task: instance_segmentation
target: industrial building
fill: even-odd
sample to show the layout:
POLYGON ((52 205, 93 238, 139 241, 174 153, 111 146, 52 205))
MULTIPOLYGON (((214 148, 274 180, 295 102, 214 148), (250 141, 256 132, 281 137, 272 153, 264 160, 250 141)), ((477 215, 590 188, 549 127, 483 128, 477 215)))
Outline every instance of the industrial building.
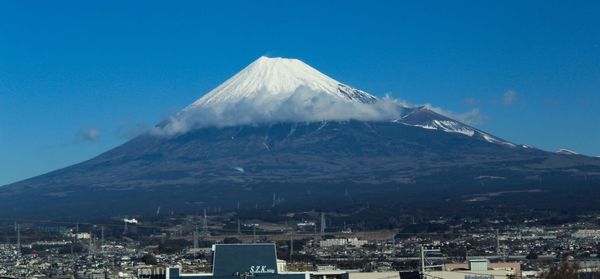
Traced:
POLYGON ((213 246, 213 272, 204 274, 183 274, 179 267, 168 268, 166 274, 166 279, 225 279, 230 278, 241 279, 245 279, 249 277, 258 277, 266 279, 310 279, 309 272, 284 272, 280 271, 277 264, 276 249, 275 244, 269 243, 267 244, 218 244, 213 246))
POLYGON ((520 264, 516 262, 489 263, 488 259, 470 259, 467 263, 449 264, 444 264, 442 271, 426 271, 424 274, 424 278, 462 279, 498 279, 521 278, 521 273, 520 264))

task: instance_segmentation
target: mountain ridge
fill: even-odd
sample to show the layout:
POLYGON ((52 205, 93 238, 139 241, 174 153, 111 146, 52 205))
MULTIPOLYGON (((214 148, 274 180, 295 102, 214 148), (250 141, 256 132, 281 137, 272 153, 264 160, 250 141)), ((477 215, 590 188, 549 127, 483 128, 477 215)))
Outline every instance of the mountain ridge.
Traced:
POLYGON ((232 127, 207 127, 168 137, 142 136, 87 161, 59 170, 0 188, 0 215, 9 216, 23 214, 42 216, 55 212, 62 214, 93 216, 152 214, 158 205, 175 212, 193 212, 209 206, 232 210, 240 202, 244 208, 257 203, 264 207, 270 205, 269 197, 276 192, 303 209, 309 209, 322 200, 338 199, 336 192, 345 188, 363 192, 367 201, 395 195, 399 199, 408 191, 420 191, 424 194, 443 185, 453 192, 430 197, 435 199, 456 193, 473 194, 492 190, 513 189, 546 189, 539 181, 563 181, 594 180, 600 172, 600 159, 563 155, 532 149, 524 149, 495 144, 458 133, 451 133, 392 122, 368 122, 351 120, 303 123, 280 123, 269 125, 251 125, 232 127), (296 196, 309 190, 313 196, 324 195, 318 199, 296 196), (482 188, 481 183, 491 185, 482 188))

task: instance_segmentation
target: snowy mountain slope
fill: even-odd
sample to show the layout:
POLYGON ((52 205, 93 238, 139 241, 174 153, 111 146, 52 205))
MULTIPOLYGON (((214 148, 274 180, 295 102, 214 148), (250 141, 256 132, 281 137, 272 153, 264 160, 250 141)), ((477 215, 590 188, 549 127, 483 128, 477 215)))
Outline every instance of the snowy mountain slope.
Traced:
POLYGON ((448 198, 445 194, 438 194, 441 186, 452 193, 470 193, 474 191, 500 191, 508 189, 544 189, 549 182, 574 184, 585 179, 600 179, 600 159, 577 156, 566 156, 534 149, 511 148, 462 134, 392 122, 331 121, 306 123, 284 123, 227 127, 205 127, 169 137, 141 136, 90 160, 40 176, 0 188, 0 210, 2 216, 15 215, 75 214, 88 216, 113 215, 153 214, 158 206, 179 212, 196 212, 208 206, 228 208, 241 203, 244 208, 257 204, 273 204, 268 198, 286 191, 285 198, 289 201, 310 190, 311 196, 302 195, 294 204, 308 210, 316 203, 331 203, 344 197, 334 193, 343 193, 345 189, 363 189, 365 201, 377 204, 381 197, 389 196, 397 201, 406 199, 405 193, 415 190, 423 191, 423 195, 433 199, 448 198), (497 180, 482 182, 482 177, 504 177, 497 180), (392 193, 382 190, 392 186, 392 193), (496 190, 489 190, 492 182, 496 190))
POLYGON ((471 137, 482 139, 490 143, 499 144, 511 147, 516 147, 518 146, 510 142, 491 135, 475 128, 435 112, 425 107, 418 107, 410 110, 400 119, 396 121, 402 123, 426 129, 440 130, 445 132, 462 134, 471 137))
POLYGON ((397 102, 385 100, 380 101, 374 96, 364 91, 353 88, 329 77, 299 60, 295 59, 261 57, 208 93, 185 108, 159 127, 157 133, 170 135, 184 133, 192 129, 211 126, 226 127, 241 125, 286 122, 305 122, 339 120, 382 120, 396 118, 402 113, 403 107, 397 102))
POLYGON ((470 126, 423 107, 409 107, 402 102, 388 98, 380 99, 366 92, 346 85, 326 75, 297 59, 260 57, 222 84, 188 106, 170 120, 163 130, 169 134, 182 133, 192 129, 210 126, 226 127, 240 125, 288 122, 339 121, 353 120, 368 121, 393 121, 427 129, 433 129, 451 133, 456 133, 493 143, 513 147, 517 145, 488 134, 470 126))
POLYGON ((186 110, 223 103, 229 104, 243 102, 256 104, 267 97, 270 102, 285 100, 289 98, 302 87, 316 94, 326 94, 340 100, 363 103, 373 103, 378 99, 366 92, 350 87, 335 80, 297 59, 275 58, 270 58, 262 56, 228 80, 186 108, 186 110))

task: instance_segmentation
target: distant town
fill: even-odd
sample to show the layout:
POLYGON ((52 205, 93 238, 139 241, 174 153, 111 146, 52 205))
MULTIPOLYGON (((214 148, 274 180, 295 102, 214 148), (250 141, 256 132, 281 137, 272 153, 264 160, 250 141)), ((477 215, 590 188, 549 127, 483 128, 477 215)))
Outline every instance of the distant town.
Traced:
POLYGON ((478 218, 414 220, 413 227, 429 227, 427 231, 409 232, 400 228, 373 230, 362 230, 360 224, 331 225, 338 216, 327 212, 304 212, 282 216, 280 221, 266 221, 259 219, 241 219, 233 212, 214 212, 191 215, 171 216, 151 219, 137 218, 115 218, 96 223, 92 222, 4 221, 1 234, 3 242, 0 246, 0 278, 165 278, 168 268, 177 268, 183 273, 212 275, 214 244, 248 244, 271 243, 276 246, 278 272, 302 272, 313 278, 349 278, 355 276, 362 278, 549 278, 548 274, 565 266, 580 274, 594 274, 600 267, 600 215, 579 215, 577 221, 554 225, 542 224, 536 218, 515 224, 503 219, 482 220, 478 218))

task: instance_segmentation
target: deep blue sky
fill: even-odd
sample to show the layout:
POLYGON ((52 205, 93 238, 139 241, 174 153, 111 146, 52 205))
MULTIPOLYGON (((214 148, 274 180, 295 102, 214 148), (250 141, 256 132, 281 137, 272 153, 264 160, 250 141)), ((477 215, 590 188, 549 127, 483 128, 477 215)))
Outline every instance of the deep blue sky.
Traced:
POLYGON ((563 147, 591 155, 600 155, 600 1, 468 1, 413 2, 393 1, 189 1, 72 1, 1 1, 0 6, 0 186, 88 159, 125 141, 137 130, 155 123, 200 97, 261 55, 298 58, 338 80, 380 96, 387 94, 416 104, 429 103, 458 114, 479 110, 477 127, 508 140, 550 150, 563 147))

